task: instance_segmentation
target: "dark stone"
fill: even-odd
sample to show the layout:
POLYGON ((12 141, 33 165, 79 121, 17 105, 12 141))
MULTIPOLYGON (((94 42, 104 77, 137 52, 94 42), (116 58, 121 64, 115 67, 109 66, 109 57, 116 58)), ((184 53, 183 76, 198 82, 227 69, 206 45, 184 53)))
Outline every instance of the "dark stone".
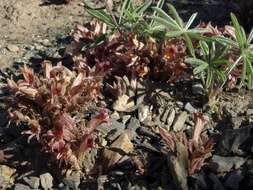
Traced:
POLYGON ((239 189, 240 183, 242 181, 243 177, 241 173, 241 171, 236 171, 231 173, 230 173, 227 178, 224 184, 225 186, 225 187, 235 190, 239 189))
POLYGON ((240 127, 242 128, 231 130, 233 129, 224 130, 222 134, 223 135, 220 135, 216 141, 217 142, 216 147, 216 153, 220 155, 228 155, 231 153, 233 153, 239 155, 244 155, 245 148, 247 148, 247 146, 242 146, 245 142, 249 141, 253 138, 252 133, 253 129, 253 125, 248 125, 250 126, 240 127))

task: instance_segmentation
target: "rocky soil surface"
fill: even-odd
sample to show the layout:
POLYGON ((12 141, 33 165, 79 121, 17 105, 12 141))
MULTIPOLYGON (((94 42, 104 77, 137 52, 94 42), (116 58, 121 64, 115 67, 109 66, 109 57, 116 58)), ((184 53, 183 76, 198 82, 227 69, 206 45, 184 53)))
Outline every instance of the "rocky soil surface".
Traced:
MULTIPOLYGON (((47 190, 51 189, 68 190, 84 189, 91 190, 98 189, 127 190, 147 190, 152 189, 171 190, 175 187, 171 182, 174 176, 168 173, 170 166, 163 154, 161 138, 154 126, 166 128, 176 131, 191 129, 194 125, 194 114, 198 111, 204 112, 209 119, 206 129, 215 138, 215 150, 208 163, 201 172, 194 174, 188 181, 190 189, 230 190, 245 189, 253 189, 253 95, 251 91, 237 90, 223 93, 215 107, 209 109, 204 106, 206 99, 206 92, 201 84, 183 84, 179 87, 144 81, 139 81, 138 99, 134 102, 124 100, 132 96, 132 92, 114 102, 110 107, 112 122, 112 127, 99 126, 97 130, 101 135, 99 142, 108 146, 103 153, 113 167, 96 175, 87 177, 83 173, 73 172, 66 176, 61 173, 59 166, 54 163, 50 156, 40 151, 40 146, 35 140, 28 144, 26 137, 22 136, 19 129, 13 124, 8 123, 5 112, 1 109, 0 121, 0 189, 28 190, 35 189, 47 190)), ((40 68, 39 64, 45 59, 55 62, 67 59, 64 53, 70 42, 69 33, 77 23, 82 24, 89 20, 84 10, 82 1, 76 0, 67 5, 60 3, 54 3, 41 0, 1 0, 0 7, 0 67, 2 76, 18 72, 17 68, 26 63, 36 69, 40 68)), ((218 4, 213 1, 213 9, 208 10, 214 23, 222 19, 226 24, 227 14, 219 15, 213 13, 215 6, 219 6, 221 10, 216 12, 220 13, 226 8, 224 4, 218 4)), ((94 164, 93 156, 97 153, 90 151, 90 158, 84 157, 84 165, 94 164)), ((175 169, 175 175, 180 175, 182 184, 186 184, 187 180, 183 178, 185 170, 180 172, 175 169)), ((205 11, 201 8, 203 4, 194 4, 190 5, 200 11, 201 19, 205 11)), ((177 7, 184 7, 186 3, 182 1, 177 7)), ((230 10, 236 10, 238 5, 233 5, 230 10)), ((1 98, 0 107, 4 107, 4 103, 1 98)), ((4 96, 4 92, 0 91, 0 98, 4 96)), ((125 80, 126 85, 130 85, 129 81, 125 80)), ((179 185, 180 188, 184 189, 184 185, 179 185)), ((184 9, 182 8, 180 13, 184 13, 184 9)), ((97 164, 102 166, 104 162, 97 164)))
POLYGON ((46 45, 69 33, 77 23, 81 24, 85 21, 87 16, 84 11, 82 1, 80 0, 73 1, 70 5, 63 4, 59 1, 29 0, 1 0, 0 7, 0 64, 1 68, 6 67, 10 67, 15 60, 22 57, 26 57, 27 50, 32 49, 40 49, 43 42, 46 45))

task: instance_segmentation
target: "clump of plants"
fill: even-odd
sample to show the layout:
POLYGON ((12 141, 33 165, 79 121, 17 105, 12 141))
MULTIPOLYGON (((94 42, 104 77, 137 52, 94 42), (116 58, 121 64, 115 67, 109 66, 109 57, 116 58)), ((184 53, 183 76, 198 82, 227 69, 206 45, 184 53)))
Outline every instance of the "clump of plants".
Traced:
MULTIPOLYGON (((124 90, 120 78, 126 75, 131 81, 142 79, 156 80, 166 82, 176 83, 184 81, 201 81, 211 96, 225 88, 244 87, 251 89, 253 87, 252 50, 253 29, 248 36, 239 24, 235 16, 231 13, 232 25, 219 28, 214 27, 210 24, 203 23, 194 27, 193 24, 197 14, 193 14, 186 23, 182 20, 173 5, 168 5, 169 13, 163 11, 164 0, 160 0, 153 8, 152 1, 145 1, 142 5, 135 6, 132 0, 125 0, 119 13, 114 12, 112 0, 100 8, 93 8, 89 3, 85 2, 85 8, 90 15, 96 19, 87 26, 78 26, 72 34, 72 43, 68 50, 74 64, 72 70, 60 64, 55 66, 47 61, 43 62, 43 74, 35 73, 31 68, 24 66, 21 70, 23 77, 17 81, 7 79, 10 95, 8 99, 10 119, 19 124, 23 124, 25 134, 29 134, 28 141, 35 137, 41 144, 44 150, 53 154, 61 161, 80 169, 78 159, 87 149, 93 147, 95 129, 101 122, 108 122, 109 116, 105 109, 100 110, 97 115, 90 118, 84 116, 93 110, 97 110, 97 104, 102 96, 104 83, 111 88, 118 85, 118 89, 113 89, 117 95, 122 94, 124 90)), ((163 129, 159 131, 167 146, 168 152, 173 155, 177 155, 178 145, 187 155, 187 166, 189 175, 199 171, 212 151, 213 145, 207 134, 202 133, 205 119, 199 113, 196 117, 196 126, 191 139, 184 132, 176 133, 163 129)))
POLYGON ((99 98, 102 85, 102 76, 95 70, 88 67, 71 70, 61 64, 54 66, 48 61, 43 61, 43 74, 34 73, 32 69, 25 65, 21 70, 22 78, 16 82, 11 79, 7 79, 10 95, 7 99, 10 119, 14 121, 23 128, 23 134, 29 135, 28 142, 35 138, 41 144, 44 151, 52 153, 62 163, 73 166, 76 169, 80 169, 79 162, 79 156, 90 148, 94 148, 94 137, 93 133, 97 126, 103 122, 109 122, 109 117, 106 110, 102 109, 92 118, 87 120, 84 116, 92 109, 96 108, 96 104, 99 98))
MULTIPOLYGON (((251 51, 252 31, 247 37, 245 31, 239 24, 234 14, 231 14, 232 22, 232 26, 226 26, 223 28, 214 27, 210 24, 201 24, 195 27, 192 26, 198 13, 193 14, 185 24, 176 10, 172 5, 168 4, 169 13, 163 12, 164 1, 160 0, 155 7, 150 9, 151 1, 146 1, 139 6, 134 7, 134 3, 130 0, 125 0, 122 6, 120 13, 118 14, 112 12, 112 5, 103 7, 105 9, 92 9, 88 3, 85 8, 89 14, 107 25, 108 29, 106 34, 108 38, 95 38, 100 39, 98 48, 102 48, 106 55, 108 64, 115 62, 113 53, 115 52, 117 60, 128 57, 122 64, 116 63, 117 66, 126 65, 124 71, 128 68, 132 71, 137 72, 140 66, 145 72, 145 76, 143 72, 141 77, 146 76, 154 77, 157 73, 167 75, 167 79, 174 78, 188 78, 183 76, 193 72, 193 79, 200 79, 210 92, 214 89, 223 88, 228 84, 239 82, 241 86, 252 88, 251 81, 252 66, 251 65, 251 51), (142 58, 132 60, 135 55, 142 58), (113 52, 110 45, 113 40, 113 52), (135 48, 129 52, 130 46, 135 48), (127 47, 122 49, 117 47, 127 47), (122 52, 117 52, 118 48, 122 52), (140 49, 142 53, 138 55, 140 49), (131 67, 126 64, 127 62, 131 67)), ((98 60, 99 63, 105 60, 98 60)), ((227 85, 231 87, 236 85, 227 85)), ((116 67, 112 66, 113 70, 116 67)))
MULTIPOLYGON (((191 139, 188 138, 185 132, 181 131, 176 133, 172 132, 168 132, 168 131, 162 128, 159 129, 161 136, 165 143, 167 148, 167 152, 168 152, 174 156, 179 157, 181 153, 182 154, 185 153, 185 158, 182 160, 186 160, 185 170, 186 168, 189 175, 192 175, 200 170, 205 164, 205 160, 211 156, 211 151, 212 153, 214 144, 211 139, 209 139, 207 135, 204 131, 204 127, 208 120, 207 119, 202 113, 195 113, 195 122, 196 122, 192 137, 191 139)), ((178 162, 182 162, 181 158, 176 158, 178 162)))

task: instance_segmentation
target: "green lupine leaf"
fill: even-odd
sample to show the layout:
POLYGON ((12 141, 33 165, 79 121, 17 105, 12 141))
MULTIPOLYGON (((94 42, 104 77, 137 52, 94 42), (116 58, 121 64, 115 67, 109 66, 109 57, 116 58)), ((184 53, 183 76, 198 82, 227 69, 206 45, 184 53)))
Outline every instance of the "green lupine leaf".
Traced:
POLYGON ((119 24, 122 24, 122 20, 124 15, 127 9, 128 10, 130 6, 131 3, 132 5, 132 0, 125 0, 123 3, 122 8, 121 6, 121 11, 119 20, 119 24))
POLYGON ((193 65, 206 65, 207 64, 208 66, 208 63, 200 59, 194 58, 187 58, 186 57, 185 62, 193 65))
POLYGON ((228 46, 225 46, 223 47, 219 50, 215 56, 216 59, 223 59, 223 58, 227 52, 229 48, 228 46))
POLYGON ((195 51, 193 46, 192 41, 188 35, 186 34, 184 34, 184 38, 186 42, 186 45, 190 54, 191 54, 191 56, 195 57, 195 51))
MULTIPOLYGON (((164 0, 159 0, 156 6, 157 9, 162 9, 162 8, 164 4, 164 0)), ((157 14, 157 10, 156 12, 155 8, 152 16, 152 18, 155 17, 157 14)), ((152 27, 154 25, 155 21, 152 19, 150 25, 152 27)))
POLYGON ((114 22, 111 16, 109 15, 103 10, 87 9, 88 14, 89 14, 101 21, 107 24, 108 26, 113 27, 117 27, 114 22))
POLYGON ((211 69, 208 69, 207 74, 206 84, 207 88, 210 88, 213 82, 213 73, 211 69))
POLYGON ((217 66, 225 65, 229 65, 231 63, 226 59, 216 59, 218 60, 213 60, 212 63, 213 64, 217 66))
POLYGON ((236 66, 240 63, 243 58, 241 55, 240 57, 238 57, 236 61, 232 64, 231 63, 231 67, 229 69, 228 74, 230 74, 232 72, 235 67, 236 69, 236 66))
POLYGON ((247 42, 247 43, 251 43, 253 39, 253 28, 252 28, 248 37, 247 42))
POLYGON ((156 21, 156 22, 161 24, 165 26, 167 28, 171 30, 178 30, 177 26, 173 25, 175 24, 170 22, 169 21, 164 19, 160 17, 153 17, 154 21, 156 21))
POLYGON ((209 54, 209 48, 208 44, 204 41, 200 41, 199 43, 205 57, 206 57, 206 59, 209 54))
POLYGON ((209 30, 208 29, 198 28, 194 28, 196 29, 191 29, 185 30, 188 32, 186 33, 197 34, 201 34, 209 32, 209 30))
MULTIPOLYGON (((172 28, 179 30, 181 30, 182 29, 178 23, 170 16, 163 11, 162 9, 155 7, 153 7, 153 8, 159 16, 165 20, 165 21, 170 23, 174 25, 174 27, 172 28)), ((153 17, 156 18, 158 17, 153 17)))
POLYGON ((244 27, 241 27, 242 41, 243 46, 247 44, 247 37, 244 29, 242 28, 244 27))
POLYGON ((216 74, 218 77, 220 81, 221 79, 221 83, 224 83, 227 79, 227 77, 225 73, 219 70, 216 70, 216 74))
POLYGON ((193 70, 193 74, 196 75, 201 74, 199 73, 205 72, 205 71, 208 67, 208 63, 206 63, 201 65, 200 65, 193 70))
POLYGON ((247 66, 248 80, 248 84, 250 85, 248 85, 251 90, 253 86, 253 84, 252 86, 253 82, 252 83, 253 79, 253 70, 251 61, 247 58, 247 66))
POLYGON ((193 13, 195 14, 192 14, 185 27, 186 30, 190 28, 190 27, 194 21, 197 15, 197 13, 193 13))
POLYGON ((238 42, 240 47, 243 47, 244 43, 243 36, 241 29, 241 27, 236 17, 232 12, 231 14, 231 18, 233 25, 235 29, 235 33, 237 41, 238 42))
POLYGON ((250 61, 252 62, 253 60, 253 52, 251 51, 249 52, 247 52, 247 56, 250 61))
POLYGON ((171 14, 181 28, 184 28, 184 24, 183 21, 179 15, 175 8, 172 4, 168 4, 169 9, 171 14))
POLYGON ((199 33, 194 33, 191 32, 187 34, 192 38, 202 41, 210 42, 215 41, 213 38, 208 37, 204 36, 199 33))
POLYGON ((143 4, 136 8, 135 12, 140 15, 144 15, 142 14, 151 6, 152 2, 153 1, 146 0, 143 4))
POLYGON ((221 44, 225 45, 229 45, 235 48, 239 48, 238 44, 234 41, 228 38, 220 36, 216 36, 218 37, 213 37, 214 41, 215 41, 221 44))
POLYGON ((166 33, 166 37, 171 38, 173 38, 181 36, 184 32, 180 31, 169 31, 166 33))

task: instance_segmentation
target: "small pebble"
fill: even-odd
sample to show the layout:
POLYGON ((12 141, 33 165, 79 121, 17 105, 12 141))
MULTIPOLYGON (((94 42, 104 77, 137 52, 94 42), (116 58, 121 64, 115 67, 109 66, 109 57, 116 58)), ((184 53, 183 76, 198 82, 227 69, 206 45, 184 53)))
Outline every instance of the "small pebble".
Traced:
POLYGON ((40 178, 36 177, 24 177, 23 179, 26 183, 26 184, 30 186, 31 188, 36 189, 39 187, 40 183, 40 178))
POLYGON ((40 175, 41 185, 44 190, 47 190, 52 188, 53 186, 53 178, 51 174, 50 173, 47 173, 40 175))
POLYGON ((197 83, 193 85, 192 88, 192 93, 195 95, 205 95, 205 90, 202 84, 198 83, 197 83))
POLYGON ((188 116, 187 112, 183 111, 185 112, 180 113, 180 114, 177 118, 174 125, 173 126, 173 130, 176 132, 181 131, 185 126, 185 122, 188 118, 188 116))
POLYGON ((18 46, 13 44, 9 44, 8 46, 7 44, 7 49, 11 52, 18 52, 19 51, 19 47, 18 46))
POLYGON ((74 190, 78 189, 78 188, 80 184, 80 177, 81 179, 80 173, 76 172, 67 177, 63 179, 63 183, 71 189, 74 190))
POLYGON ((198 112, 197 111, 189 102, 187 103, 186 104, 184 108, 187 112, 192 113, 198 112))
POLYGON ((253 115, 253 109, 248 109, 246 113, 247 116, 253 115))
POLYGON ((28 186, 23 184, 17 183, 19 184, 15 184, 15 186, 14 190, 30 190, 32 189, 28 186))

